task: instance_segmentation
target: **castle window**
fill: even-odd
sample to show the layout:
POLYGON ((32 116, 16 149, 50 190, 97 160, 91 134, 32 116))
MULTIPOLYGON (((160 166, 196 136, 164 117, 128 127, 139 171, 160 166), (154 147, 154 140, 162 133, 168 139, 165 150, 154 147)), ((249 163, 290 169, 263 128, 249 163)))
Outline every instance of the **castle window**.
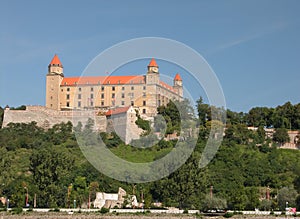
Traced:
POLYGON ((61 92, 63 92, 63 89, 61 89, 61 92))
POLYGON ((104 86, 102 86, 101 89, 101 91, 104 91, 104 86))
POLYGON ((94 97, 94 95, 92 94, 90 94, 90 98, 93 99, 94 97))
POLYGON ((81 94, 78 94, 78 99, 81 99, 81 94))
POLYGON ((66 104, 67 107, 70 107, 70 103, 68 101, 66 104))
POLYGON ((78 103, 78 107, 81 107, 81 102, 79 101, 78 103))
POLYGON ((104 101, 101 101, 101 106, 104 106, 104 101))
POLYGON ((115 91, 115 86, 113 86, 112 89, 112 91, 115 91))
POLYGON ((143 86, 143 90, 146 90, 146 86, 143 86))
POLYGON ((92 86, 91 88, 91 92, 95 91, 94 90, 92 86))
POLYGON ((68 93, 66 96, 67 101, 68 100, 70 99, 70 95, 68 93))
POLYGON ((112 98, 115 98, 115 93, 112 93, 112 98))
POLYGON ((132 85, 131 90, 134 90, 134 86, 133 87, 132 85))
POLYGON ((134 97, 134 93, 128 93, 128 95, 131 99, 132 98, 134 97))
POLYGON ((134 106, 134 101, 131 101, 131 106, 134 106))
MULTIPOLYGON (((81 92, 81 87, 78 88, 79 92, 81 92)), ((77 83, 76 81, 75 83, 77 83)))
POLYGON ((90 106, 93 106, 93 102, 90 102, 90 106))
POLYGON ((102 93, 101 96, 102 100, 104 97, 104 93, 102 93))
POLYGON ((143 101, 143 106, 146 106, 146 101, 143 101))
POLYGON ((143 92, 143 97, 146 97, 146 92, 143 92))
POLYGON ((142 112, 144 114, 146 114, 146 109, 143 109, 142 112))
POLYGON ((125 89, 125 87, 123 85, 122 88, 123 92, 125 89))
POLYGON ((123 105, 125 105, 125 101, 121 101, 121 105, 125 106, 123 105))
POLYGON ((125 94, 123 92, 121 95, 122 98, 125 98, 125 94))
POLYGON ((68 93, 70 90, 70 88, 67 88, 68 93))

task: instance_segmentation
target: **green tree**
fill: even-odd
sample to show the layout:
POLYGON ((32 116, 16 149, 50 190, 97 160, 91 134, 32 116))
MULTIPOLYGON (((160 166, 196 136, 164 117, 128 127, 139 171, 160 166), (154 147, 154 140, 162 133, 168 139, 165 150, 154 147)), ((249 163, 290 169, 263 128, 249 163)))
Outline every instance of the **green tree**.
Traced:
POLYGON ((81 207, 80 206, 84 203, 87 202, 89 193, 86 180, 86 177, 81 176, 77 176, 74 181, 73 186, 73 188, 72 199, 77 201, 77 206, 81 207))
POLYGON ((64 188, 62 183, 67 179, 70 174, 70 171, 73 166, 74 162, 74 158, 66 151, 62 149, 60 150, 57 148, 42 148, 34 152, 30 158, 30 170, 33 174, 33 178, 37 186, 40 191, 39 195, 44 198, 41 201, 41 205, 45 207, 51 207, 61 206, 65 203, 64 198, 68 188, 64 188))
POLYGON ((202 97, 200 97, 198 101, 197 99, 197 105, 198 117, 200 125, 205 125, 210 113, 210 109, 209 105, 204 103, 202 97))
POLYGON ((280 144, 281 145, 290 140, 289 136, 287 132, 287 129, 283 128, 277 128, 274 133, 273 136, 273 141, 280 144))
POLYGON ((296 203, 296 199, 298 194, 297 193, 295 189, 291 187, 285 187, 281 189, 280 189, 278 193, 278 203, 280 210, 284 210, 287 206, 290 207, 295 207, 296 203))
POLYGON ((201 209, 202 211, 215 210, 223 210, 227 209, 227 203, 225 199, 213 196, 212 197, 209 193, 208 195, 206 195, 202 202, 202 206, 201 209))
POLYGON ((4 110, 1 106, 0 109, 0 129, 2 126, 3 118, 4 114, 4 110))

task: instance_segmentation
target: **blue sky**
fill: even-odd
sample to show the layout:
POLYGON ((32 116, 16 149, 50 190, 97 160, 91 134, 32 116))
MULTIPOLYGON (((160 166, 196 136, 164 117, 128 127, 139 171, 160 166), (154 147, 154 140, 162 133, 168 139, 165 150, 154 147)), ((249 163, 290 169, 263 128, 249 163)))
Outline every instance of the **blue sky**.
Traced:
MULTIPOLYGON (((65 77, 80 75, 91 60, 104 50, 120 42, 139 37, 160 37, 169 38, 183 43, 194 49, 206 59, 218 77, 226 99, 227 107, 235 111, 246 111, 255 106, 262 106, 275 107, 289 101, 294 104, 300 102, 299 84, 300 80, 300 1, 286 0, 267 0, 189 1, 120 1, 106 1, 102 0, 86 1, 29 1, 1 0, 0 14, 0 106, 36 105, 45 105, 45 76, 47 72, 47 67, 54 54, 58 54, 64 66, 65 77)), ((144 74, 147 68, 143 65, 149 61, 147 59, 142 66, 140 62, 130 64, 131 68, 123 68, 128 71, 131 69, 144 74)), ((177 69, 158 61, 161 71, 177 71, 177 69)), ((183 76, 185 85, 192 83, 191 78, 183 76)), ((199 86, 199 96, 203 92, 199 86)))

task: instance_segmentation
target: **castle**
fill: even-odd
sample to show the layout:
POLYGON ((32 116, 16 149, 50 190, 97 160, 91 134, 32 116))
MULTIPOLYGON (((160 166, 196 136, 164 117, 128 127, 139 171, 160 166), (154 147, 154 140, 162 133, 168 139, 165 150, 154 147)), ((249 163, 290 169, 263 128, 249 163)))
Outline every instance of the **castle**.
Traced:
POLYGON ((165 105, 171 100, 177 100, 181 101, 183 98, 183 92, 182 79, 178 73, 175 75, 172 86, 160 80, 159 71, 159 67, 154 58, 150 61, 146 75, 138 76, 108 76, 86 77, 64 77, 63 70, 63 65, 56 54, 48 66, 48 72, 46 76, 46 106, 26 106, 26 110, 10 110, 8 106, 5 109, 2 127, 7 126, 10 122, 17 123, 28 123, 35 121, 37 125, 46 129, 51 127, 56 124, 71 121, 75 127, 80 122, 84 125, 89 118, 93 119, 96 125, 95 129, 101 132, 107 132, 116 131, 123 141, 128 144, 133 139, 138 139, 143 130, 136 125, 137 116, 136 111, 145 119, 150 119, 157 114, 157 106, 165 105))
POLYGON ((56 54, 48 66, 48 72, 46 78, 46 107, 55 110, 81 110, 94 108, 99 109, 105 109, 132 106, 138 108, 141 115, 150 116, 150 117, 156 115, 157 106, 165 105, 171 100, 183 100, 183 92, 182 79, 178 73, 175 75, 172 86, 160 80, 159 67, 153 58, 147 66, 148 70, 145 75, 139 76, 134 75, 122 76, 102 76, 80 77, 64 77, 63 70, 63 66, 58 56, 56 54))

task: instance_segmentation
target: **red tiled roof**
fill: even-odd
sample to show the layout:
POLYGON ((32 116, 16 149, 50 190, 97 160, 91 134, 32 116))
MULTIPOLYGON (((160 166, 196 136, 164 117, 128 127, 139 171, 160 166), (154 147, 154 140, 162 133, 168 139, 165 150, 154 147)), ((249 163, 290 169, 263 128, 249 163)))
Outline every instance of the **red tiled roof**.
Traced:
POLYGON ((151 67, 158 67, 158 66, 155 59, 153 57, 148 66, 151 67))
POLYGON ((182 81, 182 80, 179 73, 178 72, 175 76, 174 80, 177 81, 182 81))
POLYGON ((50 65, 58 65, 62 66, 62 64, 60 60, 57 55, 58 54, 55 54, 51 62, 50 61, 50 65))
POLYGON ((170 85, 162 81, 159 82, 162 87, 166 88, 171 91, 175 93, 176 93, 175 89, 170 85))
POLYGON ((93 84, 97 85, 102 84, 144 84, 145 82, 145 77, 143 76, 87 76, 85 77, 67 77, 62 80, 61 84, 62 86, 66 85, 67 86, 71 86, 93 84))
POLYGON ((110 116, 123 113, 126 113, 130 107, 131 106, 126 106, 128 107, 123 107, 119 108, 111 109, 106 112, 106 116, 110 116))

